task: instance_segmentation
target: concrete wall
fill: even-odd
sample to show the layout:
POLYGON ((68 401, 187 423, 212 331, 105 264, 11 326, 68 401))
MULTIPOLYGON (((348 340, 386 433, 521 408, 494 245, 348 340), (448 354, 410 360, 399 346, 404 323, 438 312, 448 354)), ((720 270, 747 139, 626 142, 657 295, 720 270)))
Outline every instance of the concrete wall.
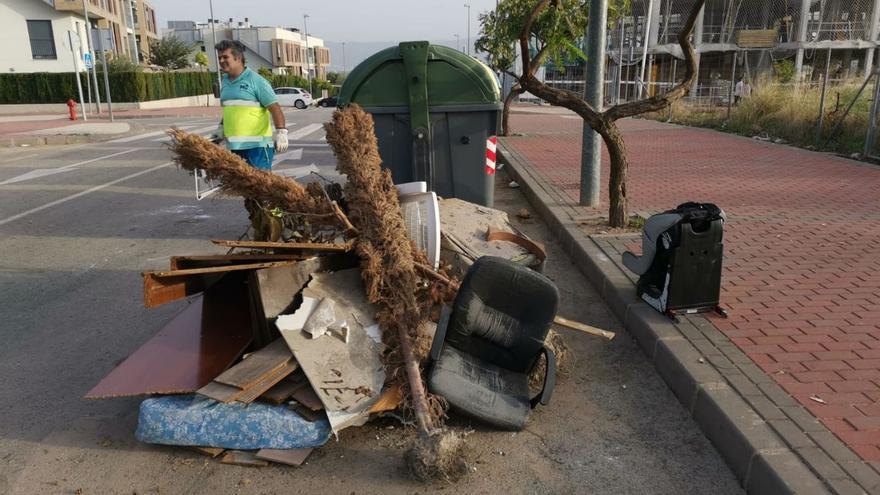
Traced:
POLYGON ((42 1, 26 0, 1 0, 0 5, 0 44, 3 48, 0 52, 0 69, 3 73, 58 72, 73 72, 74 61, 69 47, 67 30, 79 31, 83 40, 85 40, 85 29, 82 17, 69 12, 57 11, 42 1), (32 55, 26 20, 51 20, 57 59, 34 59, 32 55))

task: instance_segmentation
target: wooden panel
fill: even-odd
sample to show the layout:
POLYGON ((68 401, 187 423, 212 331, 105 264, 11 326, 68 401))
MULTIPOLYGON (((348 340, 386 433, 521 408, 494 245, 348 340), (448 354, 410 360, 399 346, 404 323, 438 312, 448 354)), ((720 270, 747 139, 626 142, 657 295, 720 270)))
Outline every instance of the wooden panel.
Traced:
POLYGON ((403 400, 403 393, 398 385, 392 385, 384 391, 377 402, 370 408, 370 413, 375 413, 395 410, 399 407, 403 400))
POLYGON ((144 303, 146 307, 151 308, 202 292, 224 274, 230 272, 251 270, 275 267, 288 266, 296 263, 296 261, 282 261, 278 262, 256 263, 237 265, 207 267, 190 269, 152 272, 144 272, 144 303))
POLYGON ((283 339, 279 339, 263 348, 250 354, 239 363, 215 378, 214 381, 220 383, 237 387, 241 389, 246 389, 252 386, 268 375, 278 370, 292 360, 292 354, 283 339))
POLYGON ((305 376, 301 373, 294 373, 281 381, 275 385, 258 398, 277 405, 286 402, 300 388, 306 384, 305 376))
POLYGON ((353 247, 354 242, 340 243, 304 243, 282 242, 241 241, 225 240, 211 240, 214 244, 227 247, 238 248, 261 249, 276 249, 299 250, 312 251, 335 252, 345 252, 350 251, 353 247))
POLYGON ((302 465, 313 450, 310 448, 303 448, 301 449, 260 449, 255 455, 256 458, 292 466, 298 466, 302 465))
POLYGON ((323 404, 311 385, 305 385, 297 390, 292 396, 293 399, 304 406, 313 411, 318 411, 324 409, 323 404))
POLYGON ((219 402, 230 403, 236 400, 244 391, 236 387, 231 386, 218 383, 212 381, 196 391, 198 394, 212 399, 219 402))
POLYGON ((198 297, 155 335, 111 372, 85 396, 90 399, 154 394, 190 393, 204 386, 230 366, 238 358, 251 342, 251 327, 247 305, 246 288, 241 277, 226 277, 207 291, 203 297, 198 297))
POLYGON ((200 255, 172 256, 170 259, 170 270, 178 270, 191 269, 241 264, 246 264, 268 262, 289 261, 302 259, 303 255, 294 253, 288 254, 241 254, 219 255, 200 255))
POLYGON ((264 467, 268 465, 268 461, 256 457, 254 453, 245 451, 229 450, 220 458, 220 462, 224 464, 230 464, 253 467, 264 467))
POLYGON ((288 376, 296 370, 299 366, 294 362, 289 362, 281 368, 266 376, 259 381, 243 391, 243 393, 236 398, 236 401, 244 403, 251 403, 283 379, 288 376))
POLYGON ((774 29, 769 29, 765 30, 739 30, 737 33, 737 45, 743 48, 771 48, 776 45, 778 35, 778 31, 774 29))

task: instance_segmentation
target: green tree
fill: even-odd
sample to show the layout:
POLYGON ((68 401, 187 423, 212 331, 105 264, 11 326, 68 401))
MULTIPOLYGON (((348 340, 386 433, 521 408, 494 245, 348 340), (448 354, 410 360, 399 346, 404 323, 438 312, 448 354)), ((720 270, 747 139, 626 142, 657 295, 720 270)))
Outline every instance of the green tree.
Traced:
MULTIPOLYGON (((593 108, 581 95, 547 86, 535 76, 539 68, 551 57, 566 50, 577 50, 569 34, 577 31, 564 26, 570 22, 567 15, 571 8, 565 0, 501 0, 501 3, 513 2, 529 4, 530 8, 524 16, 516 15, 503 21, 520 28, 517 41, 523 66, 518 82, 521 88, 552 104, 570 109, 579 115, 586 124, 601 136, 610 156, 609 191, 609 222, 612 227, 626 227, 629 219, 626 191, 626 180, 628 164, 625 142, 616 121, 620 119, 665 109, 687 93, 696 77, 695 53, 690 38, 699 12, 705 4, 705 0, 696 0, 679 34, 678 41, 685 59, 685 73, 683 79, 669 91, 636 101, 622 103, 604 110, 593 108)), ((580 9, 588 10, 589 0, 582 0, 580 9)), ((626 6, 626 2, 612 2, 615 7, 626 6)))
POLYGON ((273 74, 272 70, 267 67, 261 67, 257 70, 258 74, 267 79, 271 78, 273 74))
POLYGON ((151 44, 151 52, 150 61, 152 64, 160 66, 170 70, 185 68, 189 66, 189 56, 195 50, 195 46, 180 40, 174 36, 167 36, 156 41, 151 44))
POLYGON ((205 52, 200 51, 199 50, 194 57, 194 62, 199 65, 207 67, 209 63, 208 57, 207 56, 205 52))
POLYGON ((796 68, 793 61, 786 59, 778 61, 773 64, 773 69, 779 82, 784 84, 792 81, 796 74, 796 68))
MULTIPOLYGON (((139 72, 143 70, 143 67, 126 55, 118 55, 108 52, 107 54, 108 58, 107 63, 110 73, 131 72, 139 72)), ((98 71, 103 71, 103 65, 100 59, 97 64, 98 71)))

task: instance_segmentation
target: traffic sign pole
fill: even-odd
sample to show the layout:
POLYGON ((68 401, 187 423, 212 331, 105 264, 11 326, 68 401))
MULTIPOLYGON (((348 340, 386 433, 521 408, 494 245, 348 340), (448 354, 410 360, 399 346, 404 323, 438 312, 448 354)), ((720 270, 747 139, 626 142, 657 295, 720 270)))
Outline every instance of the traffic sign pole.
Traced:
POLYGON ((68 30, 68 35, 72 57, 74 64, 74 75, 76 80, 81 110, 84 122, 88 120, 86 113, 86 110, 83 97, 83 93, 80 78, 79 63, 78 65, 76 50, 79 43, 79 38, 77 34, 72 31, 68 30))

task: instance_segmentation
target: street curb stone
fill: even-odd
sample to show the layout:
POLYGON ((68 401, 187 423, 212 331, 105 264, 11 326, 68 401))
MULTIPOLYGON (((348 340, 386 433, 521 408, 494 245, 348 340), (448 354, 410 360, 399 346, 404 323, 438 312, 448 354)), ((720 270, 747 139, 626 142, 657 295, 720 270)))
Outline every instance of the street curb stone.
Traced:
POLYGON ((528 161, 504 142, 503 137, 499 144, 500 157, 537 213, 542 217, 572 260, 592 283, 654 365, 660 375, 723 457, 748 493, 759 495, 833 493, 880 493, 880 474, 861 460, 817 420, 786 393, 708 320, 701 316, 684 316, 679 323, 674 323, 637 298, 633 281, 610 257, 613 245, 607 236, 587 236, 577 227, 577 211, 565 206, 571 200, 560 196, 534 169, 528 161))
POLYGON ((115 139, 128 136, 135 135, 143 131, 143 127, 136 123, 129 123, 130 130, 122 133, 108 134, 67 134, 45 135, 28 135, 24 134, 0 137, 0 147, 42 146, 47 145, 58 145, 81 144, 102 143, 115 139))

